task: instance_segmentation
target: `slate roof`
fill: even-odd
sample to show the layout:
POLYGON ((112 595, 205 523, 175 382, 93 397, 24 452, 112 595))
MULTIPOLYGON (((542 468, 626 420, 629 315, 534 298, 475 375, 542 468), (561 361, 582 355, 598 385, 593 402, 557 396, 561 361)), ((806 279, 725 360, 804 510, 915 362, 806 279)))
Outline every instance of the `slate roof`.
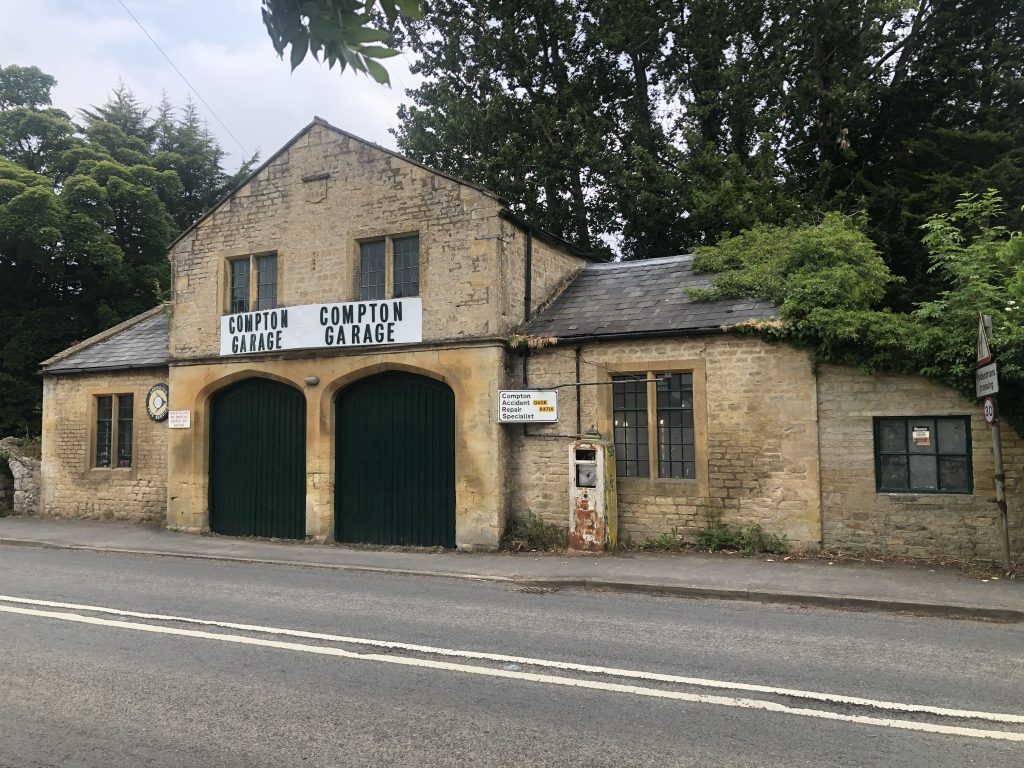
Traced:
POLYGON ((526 334, 538 337, 574 338, 678 335, 722 332, 726 328, 748 320, 778 318, 778 311, 765 301, 727 299, 712 301, 691 301, 685 289, 709 287, 711 274, 695 274, 692 269, 693 254, 662 258, 588 265, 556 300, 522 328, 526 334))
POLYGON ((63 374, 160 367, 167 366, 169 359, 168 345, 169 329, 169 317, 163 307, 157 307, 130 320, 111 330, 90 339, 43 363, 43 372, 47 374, 59 373, 63 374))

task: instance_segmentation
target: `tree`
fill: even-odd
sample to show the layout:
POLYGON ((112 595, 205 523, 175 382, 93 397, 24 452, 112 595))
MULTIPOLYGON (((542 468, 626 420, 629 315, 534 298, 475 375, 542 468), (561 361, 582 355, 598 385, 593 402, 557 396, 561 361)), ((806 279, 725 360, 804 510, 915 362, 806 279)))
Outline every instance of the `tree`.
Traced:
POLYGON ((1004 416, 1018 432, 1024 431, 1024 316, 1019 292, 1024 279, 1024 233, 1007 228, 1002 199, 993 189, 984 193, 961 195, 951 212, 931 215, 923 227, 922 243, 929 256, 929 269, 939 287, 934 297, 903 313, 883 307, 886 292, 902 279, 892 274, 863 230, 865 221, 831 214, 818 223, 798 226, 760 226, 701 251, 694 269, 714 272, 711 290, 696 292, 698 299, 725 296, 761 298, 779 305, 782 323, 752 324, 750 331, 810 348, 818 361, 855 365, 869 372, 878 370, 921 375, 951 387, 973 400, 977 314, 993 315, 992 347, 1000 362, 1000 383, 1004 416))
MULTIPOLYGON (((36 372, 41 361, 80 340, 158 304, 169 290, 168 245, 174 236, 237 182, 221 168, 223 153, 200 119, 193 104, 187 104, 181 116, 165 99, 155 120, 122 83, 105 104, 83 111, 86 126, 78 128, 64 112, 49 107, 53 78, 34 68, 0 67, 0 241, 0 326, 6 330, 0 341, 0 433, 38 431, 40 416, 40 386, 36 372)), ((247 163, 237 173, 248 174, 247 163)))
POLYGON ((400 111, 399 146, 416 159, 489 186, 542 225, 585 246, 613 242, 626 258, 684 252, 758 224, 816 221, 828 210, 867 211, 866 230, 895 274, 907 279, 891 283, 886 303, 904 310, 938 290, 918 230, 929 212, 951 208, 960 192, 1003 188, 1015 223, 1024 194, 1024 88, 1019 52, 1024 41, 1024 19, 1013 0, 825 0, 813 3, 698 0, 613 3, 603 0, 435 0, 425 5, 422 20, 395 19, 396 44, 416 49, 425 83, 410 93, 413 104, 400 111))
POLYGON ((397 55, 397 51, 381 44, 391 36, 380 24, 380 16, 393 23, 400 12, 413 19, 419 15, 418 0, 262 0, 263 21, 277 53, 281 58, 290 46, 290 62, 293 70, 299 66, 309 52, 316 59, 323 57, 330 67, 337 65, 342 73, 347 67, 365 73, 381 84, 390 84, 388 71, 377 61, 397 55))

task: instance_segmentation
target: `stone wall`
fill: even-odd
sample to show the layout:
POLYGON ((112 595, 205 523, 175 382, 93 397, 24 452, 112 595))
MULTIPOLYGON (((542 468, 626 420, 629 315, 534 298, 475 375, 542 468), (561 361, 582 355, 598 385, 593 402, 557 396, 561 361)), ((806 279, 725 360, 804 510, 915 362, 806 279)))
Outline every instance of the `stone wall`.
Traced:
MULTIPOLYGON (((995 502, 992 437, 979 406, 951 390, 917 377, 878 374, 869 376, 842 366, 822 366, 818 380, 824 546, 828 549, 917 557, 1001 558, 1001 532, 995 502), (970 494, 917 494, 876 492, 873 419, 877 416, 942 416, 947 415, 970 416, 974 491, 970 494)), ((1012 550, 1018 558, 1024 550, 1024 442, 1004 424, 1002 431, 1012 550)))
POLYGON ((14 478, 6 460, 0 454, 0 517, 13 513, 14 482, 14 478))
POLYGON ((167 381, 167 369, 43 377, 43 402, 42 491, 39 513, 44 516, 76 518, 81 517, 162 522, 166 513, 167 473, 167 422, 154 422, 148 418, 145 406, 146 395, 153 384, 167 381), (129 468, 97 468, 93 466, 94 422, 94 398, 99 395, 134 394, 133 433, 133 466, 129 468))
MULTIPOLYGON (((676 531, 692 541, 710 513, 738 526, 757 523, 772 533, 785 534, 797 548, 816 549, 820 536, 815 379, 807 353, 784 345, 773 345, 751 337, 718 335, 701 337, 592 344, 581 346, 581 381, 598 385, 581 387, 580 423, 577 431, 575 386, 559 390, 560 421, 555 425, 505 426, 513 459, 508 485, 508 506, 512 515, 522 520, 532 513, 558 525, 568 525, 568 453, 573 434, 595 426, 605 437, 612 434, 611 376, 618 372, 693 371, 698 478, 692 480, 620 478, 618 484, 620 541, 638 542, 676 531)), ((529 358, 529 386, 540 388, 575 383, 575 349, 566 345, 534 351, 529 358)), ((517 365, 508 368, 509 384, 523 384, 517 365)))
POLYGON ((37 514, 39 507, 41 479, 40 460, 31 450, 26 449, 21 440, 9 436, 0 441, 0 515, 11 513, 22 515, 37 514))
MULTIPOLYGON (((172 359, 191 359, 218 356, 220 319, 228 310, 228 259, 275 251, 278 255, 278 305, 284 306, 358 299, 359 240, 417 233, 420 241, 420 294, 423 300, 423 341, 503 337, 522 320, 522 270, 502 262, 507 251, 522 251, 526 235, 498 215, 504 206, 497 197, 437 174, 317 122, 284 150, 172 248, 173 306, 170 346, 172 359)), ((538 298, 543 295, 555 260, 541 254, 538 298)), ((567 256, 570 272, 584 261, 567 256)))

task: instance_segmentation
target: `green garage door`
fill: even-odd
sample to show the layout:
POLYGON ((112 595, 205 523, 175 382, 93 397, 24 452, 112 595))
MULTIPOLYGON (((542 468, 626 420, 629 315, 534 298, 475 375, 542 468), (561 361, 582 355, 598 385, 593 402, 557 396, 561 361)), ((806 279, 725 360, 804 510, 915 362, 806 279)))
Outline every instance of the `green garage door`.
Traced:
POLYGON ((361 380, 339 394, 336 405, 335 537, 340 542, 455 547, 455 423, 454 396, 449 386, 431 379, 404 372, 389 372, 361 380))
POLYGON ((305 459, 305 399, 301 392, 289 386, 265 379, 252 378, 231 386, 216 394, 211 406, 210 479, 209 487, 210 529, 217 533, 239 536, 255 536, 300 539, 305 537, 305 494, 306 482, 305 459))

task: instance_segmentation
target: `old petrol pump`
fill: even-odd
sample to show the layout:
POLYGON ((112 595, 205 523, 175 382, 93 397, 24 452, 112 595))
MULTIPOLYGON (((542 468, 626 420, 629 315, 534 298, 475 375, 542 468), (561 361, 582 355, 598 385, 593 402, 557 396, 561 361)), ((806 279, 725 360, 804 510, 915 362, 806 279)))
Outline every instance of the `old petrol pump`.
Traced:
POLYGON ((570 447, 570 510, 569 549, 589 551, 602 551, 617 544, 617 499, 615 473, 614 444, 595 435, 587 435, 584 439, 576 440, 570 447))

